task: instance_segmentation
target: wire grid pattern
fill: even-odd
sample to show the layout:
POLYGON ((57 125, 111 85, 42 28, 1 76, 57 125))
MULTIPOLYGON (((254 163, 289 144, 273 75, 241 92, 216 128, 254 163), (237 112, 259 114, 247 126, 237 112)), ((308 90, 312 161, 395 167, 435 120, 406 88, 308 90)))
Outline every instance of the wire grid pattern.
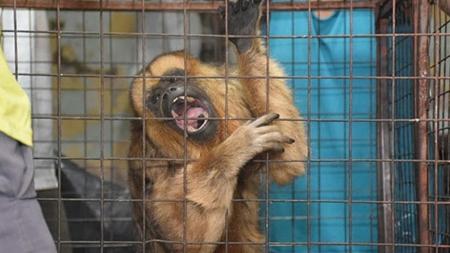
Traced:
MULTIPOLYGON (((449 120, 450 98, 450 85, 449 80, 443 79, 432 80, 430 94, 430 104, 429 113, 430 117, 437 120, 431 123, 429 136, 430 140, 430 157, 435 157, 436 160, 443 160, 443 162, 435 162, 429 164, 430 178, 429 196, 430 200, 435 201, 430 210, 430 230, 433 242, 437 244, 449 244, 450 240, 450 206, 445 204, 441 205, 435 203, 439 202, 449 202, 450 198, 450 165, 447 160, 450 160, 449 151, 449 122, 444 120, 449 120)), ((434 76, 450 76, 450 53, 449 40, 448 36, 436 36, 431 38, 430 56, 431 56, 430 68, 434 76)), ((438 8, 433 8, 433 18, 431 21, 431 27, 434 33, 448 33, 450 30, 450 16, 438 8)), ((446 252, 444 248, 438 252, 446 252)))
POLYGON ((370 11, 360 10, 344 10, 335 13, 327 20, 320 20, 315 13, 311 15, 307 12, 289 12, 271 13, 271 55, 282 63, 288 76, 296 77, 289 81, 294 91, 296 104, 299 108, 309 108, 310 112, 302 109, 305 119, 309 121, 311 149, 311 160, 307 177, 300 178, 290 187, 273 187, 271 191, 271 199, 285 198, 300 199, 311 199, 311 206, 307 208, 301 203, 275 203, 271 205, 271 240, 285 242, 296 241, 300 243, 312 241, 311 247, 292 246, 291 251, 278 249, 282 252, 317 252, 340 251, 371 252, 377 248, 368 244, 377 242, 376 227, 377 207, 365 201, 376 201, 375 163, 366 161, 347 163, 343 159, 375 159, 376 124, 367 120, 375 117, 375 81, 370 78, 375 72, 375 40, 371 38, 348 38, 352 35, 367 34, 373 33, 373 21, 370 11), (299 216, 294 220, 289 217, 290 209, 299 216), (277 37, 294 35, 299 37, 289 39, 277 37), (321 244, 325 241, 336 241, 330 245, 321 244), (352 81, 352 76, 359 76, 358 82, 352 81), (354 199, 356 203, 346 204, 348 199, 354 199), (281 20, 292 20, 288 25, 281 20), (310 35, 310 40, 300 37, 310 35), (311 27, 303 26, 310 21, 311 27), (352 122, 357 118, 362 122, 352 122), (345 245, 337 244, 342 241, 345 245), (339 34, 335 37, 330 35, 339 34))
POLYGON ((448 244, 446 234, 448 214, 448 208, 445 190, 448 186, 447 171, 448 158, 445 149, 448 142, 444 133, 448 122, 448 102, 444 96, 448 92, 447 81, 448 74, 446 62, 448 57, 445 31, 447 23, 447 15, 442 12, 435 5, 432 19, 433 23, 431 29, 425 32, 436 35, 431 37, 429 54, 423 55, 418 51, 423 37, 407 35, 423 31, 415 18, 420 7, 416 1, 397 1, 391 10, 393 15, 388 18, 387 30, 392 33, 406 35, 387 38, 387 53, 386 74, 395 78, 387 81, 389 105, 388 112, 396 122, 392 122, 388 136, 393 139, 389 144, 393 161, 390 168, 392 172, 388 183, 392 189, 392 201, 394 205, 391 215, 392 226, 385 227, 384 233, 392 235, 392 251, 397 252, 430 252, 431 247, 419 247, 424 244, 435 246, 432 252, 448 252, 448 248, 439 246, 448 244), (430 69, 435 80, 426 81, 412 77, 430 69), (420 153, 421 148, 427 150, 428 162, 423 162, 420 153), (429 102, 419 98, 425 94, 431 94, 429 102), (414 122, 410 119, 419 119, 424 121, 421 125, 414 122), (428 56, 430 61, 429 65, 419 64, 428 61, 428 56), (430 194, 423 198, 425 192, 430 194), (420 138, 426 134, 428 138, 420 138), (430 230, 429 235, 426 229, 430 230))
MULTIPOLYGON (((415 162, 405 161, 403 162, 395 162, 392 167, 393 193, 393 197, 394 205, 393 209, 394 217, 394 243, 414 244, 418 243, 417 224, 417 205, 408 202, 416 201, 416 181, 415 162), (396 203, 404 200, 404 203, 396 203)), ((397 80, 393 79, 388 81, 389 110, 393 118, 398 119, 405 119, 393 124, 392 134, 393 142, 393 159, 399 159, 411 160, 415 158, 415 124, 406 120, 415 118, 414 80, 408 79, 403 79, 397 80)), ((401 77, 409 77, 414 76, 414 55, 413 39, 410 35, 400 37, 387 39, 388 56, 387 63, 387 74, 390 76, 401 77)), ((388 31, 400 34, 413 32, 412 1, 398 1, 397 9, 394 16, 389 16, 388 27, 388 31)), ((396 246, 394 252, 416 252, 417 248, 396 246)))
MULTIPOLYGON (((114 5, 114 1, 84 1, 78 3, 91 11, 60 9, 65 6, 70 6, 67 1, 60 0, 46 6, 51 21, 49 30, 3 30, 3 36, 45 36, 52 42, 53 69, 51 73, 34 72, 19 72, 17 67, 13 70, 17 76, 44 76, 53 78, 54 109, 52 114, 33 114, 34 122, 52 122, 56 129, 54 141, 55 154, 50 156, 36 155, 35 160, 55 161, 58 174, 59 190, 51 196, 40 198, 41 203, 54 206, 56 210, 54 236, 60 252, 133 252, 135 245, 142 245, 145 249, 145 238, 135 238, 132 234, 118 235, 113 231, 132 225, 133 221, 127 212, 117 214, 110 210, 126 210, 134 200, 130 199, 123 180, 127 161, 125 148, 128 143, 128 125, 131 120, 143 120, 133 117, 127 105, 129 82, 142 76, 134 75, 154 56, 171 48, 163 48, 172 41, 194 52, 197 39, 208 46, 201 47, 202 51, 209 48, 208 58, 213 62, 230 62, 227 50, 219 47, 226 44, 227 35, 220 35, 218 29, 190 32, 192 18, 191 13, 196 9, 169 5, 149 5, 143 1, 126 1, 124 5, 114 5), (163 13, 148 18, 147 10, 166 10, 171 8, 181 14, 183 26, 179 33, 168 30, 149 31, 150 22, 158 18, 164 26, 163 13), (74 182, 63 171, 68 168, 73 168, 82 180, 72 187, 66 187, 74 182), (158 53, 148 50, 149 45, 161 44, 162 51, 158 53), (130 22, 117 28, 114 24, 120 21, 130 22), (69 230, 68 236, 64 236, 63 230, 69 230), (87 170, 90 174, 83 174, 82 170, 87 170)), ((306 164, 344 163, 347 170, 352 170, 356 163, 368 163, 383 162, 383 158, 370 158, 352 157, 352 124, 360 122, 387 122, 392 125, 393 167, 393 197, 394 211, 392 215, 395 252, 417 252, 421 245, 418 236, 415 164, 415 148, 414 121, 415 104, 414 82, 417 78, 413 65, 413 36, 411 8, 412 1, 386 1, 393 7, 387 33, 378 35, 387 39, 388 56, 386 76, 355 76, 351 71, 332 78, 349 80, 347 95, 351 96, 354 83, 362 79, 387 80, 389 86, 384 87, 390 94, 388 102, 392 112, 391 116, 383 118, 352 118, 351 113, 339 119, 331 115, 313 115, 310 102, 315 82, 331 78, 309 70, 303 75, 290 75, 289 79, 306 81, 306 87, 299 93, 306 96, 308 102, 302 110, 306 126, 316 123, 339 122, 350 125, 347 137, 349 156, 338 158, 310 158, 306 164)), ((358 242, 352 240, 351 224, 356 216, 352 212, 352 205, 363 204, 380 206, 385 203, 366 199, 353 199, 352 174, 346 173, 348 191, 345 199, 315 199, 311 187, 311 174, 306 175, 306 198, 286 200, 292 203, 299 202, 308 205, 307 215, 302 217, 280 217, 284 219, 307 219, 306 242, 287 241, 278 246, 304 245, 307 252, 324 252, 312 246, 338 245, 350 252, 358 252, 351 246, 368 246, 375 249, 385 241, 358 242), (347 238, 344 242, 328 241, 313 241, 311 237, 313 218, 320 222, 321 216, 310 211, 313 204, 341 203, 347 205, 347 216, 329 217, 350 224, 347 238)), ((294 7, 308 12, 307 26, 311 27, 311 18, 314 8, 333 7, 346 8, 351 12, 358 7, 375 7, 372 1, 349 1, 341 5, 310 1, 291 6, 274 5, 274 9, 281 8, 287 10, 294 7)), ((448 201, 450 175, 448 163, 438 163, 440 176, 430 181, 430 188, 438 188, 440 194, 432 194, 431 198, 444 202, 448 201)), ((448 52, 439 53, 439 76, 433 82, 442 82, 439 87, 448 85, 448 52)), ((430 225, 444 252, 449 249, 448 226, 433 226, 433 220, 430 225)), ((266 227, 265 234, 269 234, 269 186, 266 180, 261 206, 265 211, 261 220, 266 227)), ((306 38, 309 51, 312 39, 327 38, 326 35, 293 34, 283 39, 295 39, 306 38)), ((354 37, 351 19, 349 34, 328 36, 345 39, 351 44, 354 37)), ((441 224, 448 224, 448 205, 442 204, 443 220, 431 218, 441 224)), ((446 45, 447 25, 437 29, 445 35, 436 35, 442 45, 446 45)), ((2 1, 3 6, 15 7, 27 1, 2 1)), ((344 65, 350 69, 359 62, 351 56, 344 65)), ((214 1, 211 6, 207 4, 200 8, 212 10, 222 3, 214 1)), ((312 66, 311 53, 307 52, 306 65, 312 66)), ((448 137, 431 134, 446 144, 448 137)), ((355 36, 376 38, 373 33, 355 36)), ((445 131, 449 121, 446 126, 438 124, 438 129, 445 131)), ((263 22, 269 25, 269 17, 264 17, 263 22)), ((50 141, 36 139, 37 144, 50 141)), ((443 96, 449 92, 437 89, 443 96)), ((264 247, 269 252, 269 240, 264 247)), ((298 189, 292 188, 292 197, 298 189)), ((444 113, 441 106, 437 114, 444 113)), ((431 155, 430 164, 435 162, 431 155)), ((21 21, 14 19, 15 24, 21 21)))

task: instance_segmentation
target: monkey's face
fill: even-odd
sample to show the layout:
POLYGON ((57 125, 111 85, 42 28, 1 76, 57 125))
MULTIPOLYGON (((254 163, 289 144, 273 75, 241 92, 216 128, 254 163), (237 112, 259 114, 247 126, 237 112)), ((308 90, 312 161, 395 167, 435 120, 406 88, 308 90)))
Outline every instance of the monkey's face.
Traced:
POLYGON ((185 131, 189 137, 198 140, 207 140, 214 136, 217 128, 217 122, 209 119, 217 116, 208 96, 193 80, 185 80, 184 76, 185 74, 182 69, 175 68, 164 73, 158 83, 154 85, 151 89, 147 91, 145 102, 146 108, 151 111, 154 116, 171 120, 166 121, 168 125, 181 133, 185 131))
POLYGON ((146 85, 142 88, 142 81, 135 81, 132 88, 132 96, 134 107, 139 114, 144 114, 145 110, 148 117, 155 120, 153 125, 158 124, 161 128, 153 130, 161 131, 162 128, 168 127, 176 131, 182 136, 186 133, 189 138, 196 141, 208 141, 216 135, 218 122, 209 118, 218 117, 207 90, 197 80, 193 79, 185 78, 186 74, 182 66, 177 66, 175 59, 180 60, 176 57, 170 56, 162 56, 154 61, 147 70, 151 76, 145 81, 146 85), (153 76, 159 76, 159 78, 150 78, 153 76))

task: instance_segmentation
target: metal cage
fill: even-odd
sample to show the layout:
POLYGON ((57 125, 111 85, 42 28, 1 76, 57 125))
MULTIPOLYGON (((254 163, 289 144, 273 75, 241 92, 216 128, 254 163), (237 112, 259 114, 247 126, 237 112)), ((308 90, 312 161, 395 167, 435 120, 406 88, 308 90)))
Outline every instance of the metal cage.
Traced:
MULTIPOLYGON (((290 231, 285 239, 275 242, 267 239, 264 244, 267 252, 328 252, 334 250, 346 252, 450 252, 450 138, 449 134, 450 86, 450 20, 448 0, 382 0, 310 1, 272 1, 264 6, 269 15, 262 20, 271 56, 291 52, 280 61, 287 73, 296 101, 301 101, 303 117, 314 151, 305 163, 309 169, 303 182, 273 193, 266 179, 261 198, 261 227, 268 238, 278 226, 290 231), (346 10, 344 33, 328 35, 312 33, 313 19, 317 11, 346 10), (329 79, 342 81, 343 110, 336 114, 325 112, 312 102, 314 97, 329 96, 327 83, 329 79), (346 51, 342 62, 326 62, 315 51, 320 39, 341 41, 346 51), (356 10, 367 10, 373 15, 374 31, 354 32, 356 10), (288 35, 277 36, 271 28, 272 14, 279 12, 291 18, 288 35), (374 55, 367 59, 358 59, 353 44, 365 39, 374 55), (335 173, 343 183, 341 188, 326 187, 320 182, 326 178, 323 173, 335 173), (342 238, 334 240, 321 235, 324 224, 341 228, 342 238), (336 139, 320 135, 320 128, 344 128, 343 135, 336 139), (360 192, 357 174, 374 175, 376 180, 360 192), (354 96, 360 95, 374 103, 367 111, 360 112, 354 96), (339 75, 329 76, 320 70, 327 64, 343 70, 339 75), (330 144, 343 151, 342 158, 324 155, 330 144), (362 125, 371 137, 363 140, 357 138, 362 125), (363 75, 353 69, 362 65, 374 70, 363 75), (287 215, 275 213, 273 208, 291 211, 287 215), (368 154, 357 155, 354 149, 366 149, 368 154), (335 216, 327 214, 326 209, 337 208, 335 216), (364 231, 369 236, 363 240, 357 236, 364 231), (282 40, 292 42, 284 49, 282 40), (367 82, 367 87, 361 87, 360 82, 367 82), (299 33, 298 25, 306 28, 299 33)), ((152 49, 164 50, 173 44, 180 45, 203 60, 212 64, 233 62, 216 10, 224 1, 66 0, 2 0, 0 8, 11 11, 10 24, 2 23, 2 36, 9 39, 14 53, 10 62, 17 79, 30 80, 29 92, 34 106, 38 108, 36 100, 47 90, 52 98, 50 111, 33 110, 33 127, 52 126, 53 133, 42 139, 40 134, 35 134, 35 166, 55 165, 58 188, 54 191, 40 191, 39 198, 59 252, 79 253, 96 252, 136 252, 138 247, 148 243, 145 238, 139 238, 133 233, 134 222, 131 217, 131 202, 144 200, 131 199, 125 178, 127 163, 131 158, 126 156, 129 122, 143 119, 132 116, 128 103, 128 87, 132 79, 142 77, 134 73, 143 68, 156 54, 152 49), (49 57, 43 60, 36 57, 21 59, 18 53, 22 47, 34 48, 39 37, 48 40, 49 57), (45 10, 49 27, 24 26, 22 10, 45 10), (175 27, 165 21, 179 17, 184 27, 175 27), (52 152, 42 153, 36 151, 51 143, 52 152), (19 38, 29 38, 25 44, 18 44, 19 38), (52 85, 42 87, 43 77, 52 85), (40 69, 44 63, 51 67, 46 70, 40 69)))

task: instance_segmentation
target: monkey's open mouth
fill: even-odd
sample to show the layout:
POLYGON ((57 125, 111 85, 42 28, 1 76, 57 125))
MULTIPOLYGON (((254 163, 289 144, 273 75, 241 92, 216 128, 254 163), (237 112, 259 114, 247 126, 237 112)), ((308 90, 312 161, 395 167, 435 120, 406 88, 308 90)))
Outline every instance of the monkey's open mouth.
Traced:
POLYGON ((207 106, 203 103, 200 99, 188 96, 178 96, 172 101, 171 110, 172 117, 174 118, 177 126, 182 130, 186 129, 188 133, 193 133, 198 131, 204 128, 207 124, 209 115, 207 106))

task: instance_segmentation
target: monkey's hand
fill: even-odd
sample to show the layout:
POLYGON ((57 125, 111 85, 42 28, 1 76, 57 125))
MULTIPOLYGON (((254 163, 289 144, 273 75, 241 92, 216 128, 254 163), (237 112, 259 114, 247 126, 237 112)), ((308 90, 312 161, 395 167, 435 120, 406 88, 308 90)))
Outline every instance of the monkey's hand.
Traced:
POLYGON ((232 148, 236 154, 234 155, 235 161, 241 163, 235 165, 238 167, 242 167, 246 163, 257 155, 268 151, 283 152, 285 144, 293 144, 295 140, 283 134, 278 126, 271 124, 275 119, 279 118, 279 114, 274 113, 270 113, 262 116, 241 126, 233 132, 231 136, 224 141, 223 145, 232 148))
POLYGON ((236 47, 240 54, 247 52, 251 48, 253 40, 255 39, 250 36, 256 36, 259 32, 257 25, 259 24, 261 8, 260 7, 262 0, 240 0, 233 2, 230 0, 227 7, 227 15, 225 15, 225 7, 220 7, 219 11, 224 19, 227 18, 228 30, 228 34, 231 35, 230 40, 236 47), (242 37, 233 37, 235 36, 244 36, 242 37))
POLYGON ((226 140, 202 157, 195 163, 191 165, 191 169, 188 168, 188 173, 193 189, 187 198, 199 206, 203 206, 206 209, 218 209, 217 203, 229 205, 234 191, 234 186, 239 172, 245 165, 249 161, 259 154, 269 151, 279 152, 283 152, 285 144, 290 144, 295 143, 293 139, 282 134, 278 126, 271 123, 280 116, 275 113, 269 113, 243 125, 236 129, 226 140))

